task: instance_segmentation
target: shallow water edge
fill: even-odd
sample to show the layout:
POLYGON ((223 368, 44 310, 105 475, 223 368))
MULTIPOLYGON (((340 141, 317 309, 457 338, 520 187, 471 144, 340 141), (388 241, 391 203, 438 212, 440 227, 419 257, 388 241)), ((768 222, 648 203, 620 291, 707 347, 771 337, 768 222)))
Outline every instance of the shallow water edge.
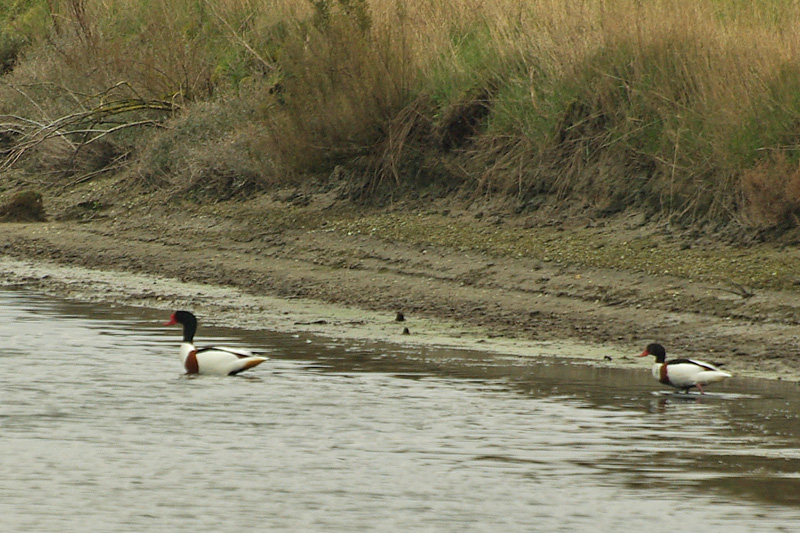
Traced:
MULTIPOLYGON (((642 346, 582 343, 573 340, 539 341, 496 336, 486 329, 440 319, 405 315, 404 322, 398 322, 395 315, 328 304, 300 298, 283 299, 265 295, 248 294, 236 288, 182 281, 173 278, 144 275, 120 271, 98 270, 46 262, 33 262, 0 255, 0 286, 19 286, 55 296, 80 301, 170 310, 190 309, 209 325, 233 327, 241 329, 307 333, 335 338, 385 342, 406 346, 453 348, 524 357, 565 357, 579 363, 602 368, 628 368, 649 371, 649 362, 638 358, 642 346)), ((737 378, 755 378, 800 383, 800 369, 787 374, 761 370, 756 366, 743 365, 738 360, 736 367, 725 367, 737 378)))

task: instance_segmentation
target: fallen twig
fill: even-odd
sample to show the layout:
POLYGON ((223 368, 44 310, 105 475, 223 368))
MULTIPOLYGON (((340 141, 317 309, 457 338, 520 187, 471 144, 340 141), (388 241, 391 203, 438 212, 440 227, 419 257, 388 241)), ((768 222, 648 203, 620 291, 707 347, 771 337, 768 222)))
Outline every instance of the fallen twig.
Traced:
POLYGON ((731 280, 724 280, 731 288, 721 287, 717 287, 714 289, 737 295, 744 299, 748 299, 754 296, 756 294, 753 290, 731 280))

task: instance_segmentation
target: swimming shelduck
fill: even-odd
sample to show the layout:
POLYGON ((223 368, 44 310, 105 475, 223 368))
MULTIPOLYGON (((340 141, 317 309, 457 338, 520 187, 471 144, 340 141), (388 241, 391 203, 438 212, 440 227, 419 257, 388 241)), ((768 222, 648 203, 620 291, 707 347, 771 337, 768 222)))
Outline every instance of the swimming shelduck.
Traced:
POLYGON ((731 374, 723 371, 711 364, 691 359, 678 359, 666 361, 666 353, 663 346, 653 342, 647 346, 639 357, 644 357, 650 355, 655 356, 655 363, 652 369, 653 376, 662 384, 666 384, 688 393, 690 388, 695 387, 704 395, 703 386, 712 383, 721 381, 731 376, 731 374))
POLYGON ((198 348, 193 345, 193 338, 197 328, 197 318, 189 311, 176 311, 171 316, 170 320, 163 325, 167 326, 181 323, 183 327, 183 341, 180 348, 180 357, 187 374, 234 375, 240 372, 256 366, 268 359, 260 356, 246 349, 212 346, 198 348))

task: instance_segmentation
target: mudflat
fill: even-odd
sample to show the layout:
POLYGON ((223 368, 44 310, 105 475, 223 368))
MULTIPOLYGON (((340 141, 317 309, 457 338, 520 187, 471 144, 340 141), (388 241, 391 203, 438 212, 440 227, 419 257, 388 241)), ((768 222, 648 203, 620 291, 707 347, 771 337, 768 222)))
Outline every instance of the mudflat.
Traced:
POLYGON ((162 200, 143 195, 112 203, 113 190, 81 192, 46 198, 49 221, 0 223, 0 269, 3 281, 70 297, 170 309, 185 306, 215 322, 254 328, 300 329, 325 335, 383 339, 406 343, 433 343, 516 354, 551 354, 582 358, 592 364, 647 367, 652 361, 635 358, 649 342, 661 342, 672 357, 691 357, 725 363, 725 370, 741 375, 800 381, 800 258, 794 246, 761 243, 742 246, 665 228, 630 214, 602 220, 511 216, 503 211, 460 209, 444 202, 401 204, 381 208, 358 206, 327 192, 284 191, 210 205, 162 200))

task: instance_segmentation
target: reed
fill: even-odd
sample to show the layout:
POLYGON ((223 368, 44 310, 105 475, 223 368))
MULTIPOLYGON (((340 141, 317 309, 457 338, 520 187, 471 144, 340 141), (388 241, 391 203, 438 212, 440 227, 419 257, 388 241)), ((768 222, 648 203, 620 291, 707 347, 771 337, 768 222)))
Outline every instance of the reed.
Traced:
POLYGON ((500 196, 522 211, 550 202, 608 213, 634 207, 684 223, 718 222, 760 227, 795 226, 800 202, 796 194, 800 102, 800 2, 656 0, 495 0, 452 2, 412 0, 26 0, 0 10, 0 64, 13 65, 0 84, 0 113, 64 115, 74 110, 78 95, 96 94, 124 81, 130 94, 174 102, 168 130, 126 131, 113 140, 133 151, 141 179, 220 193, 233 181, 248 182, 244 190, 346 170, 355 190, 372 195, 425 188, 457 189, 469 196, 500 196), (769 210, 781 198, 781 215, 769 210))

